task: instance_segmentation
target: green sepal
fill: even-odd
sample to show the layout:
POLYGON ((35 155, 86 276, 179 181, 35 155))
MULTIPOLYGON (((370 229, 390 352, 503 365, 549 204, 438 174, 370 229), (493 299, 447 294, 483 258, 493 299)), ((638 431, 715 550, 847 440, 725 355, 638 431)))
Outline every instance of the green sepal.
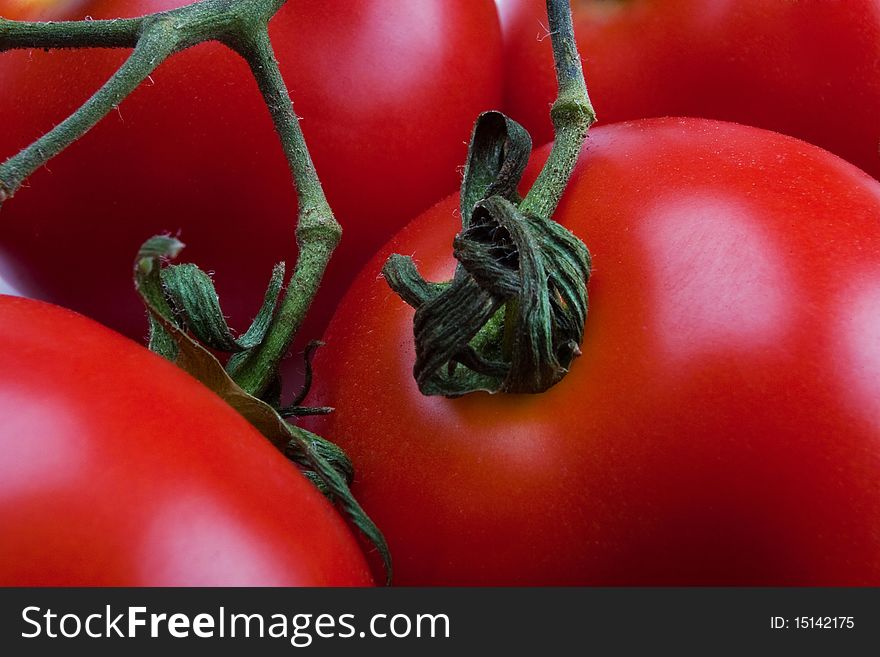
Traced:
POLYGON ((519 210, 518 184, 530 154, 531 140, 521 126, 496 111, 481 115, 474 128, 461 193, 462 231, 456 236, 452 249, 459 264, 451 282, 433 283, 423 279, 411 258, 392 254, 382 272, 391 289, 416 310, 413 323, 416 358, 413 373, 422 394, 455 397, 475 391, 529 393, 542 392, 564 378, 574 358, 579 355, 587 309, 587 286, 591 265, 589 252, 577 237, 550 218, 528 215, 519 210))
POLYGON ((474 208, 479 201, 490 196, 501 196, 513 202, 519 202, 517 187, 528 162, 532 145, 530 135, 521 125, 500 112, 490 111, 480 115, 475 123, 470 142, 460 195, 460 207, 463 226, 467 227, 474 208))
MULTIPOLYGON (((316 434, 310 432, 304 429, 298 428, 303 439, 307 441, 311 449, 332 467, 342 477, 346 485, 350 486, 354 478, 354 469, 350 460, 343 450, 333 443, 316 434)), ((285 453, 288 458, 302 466, 306 470, 313 469, 307 457, 303 453, 299 443, 291 441, 287 446, 285 453)))
POLYGON ((166 322, 175 323, 173 312, 166 299, 161 279, 161 260, 172 259, 178 255, 185 245, 174 237, 162 235, 152 237, 143 244, 138 253, 135 266, 135 285, 145 304, 156 312, 148 312, 149 332, 148 349, 173 363, 176 359, 178 354, 177 343, 154 316, 158 312, 166 322))
MULTIPOLYGON (((392 572, 391 556, 384 536, 352 496, 348 486, 353 474, 350 462, 340 449, 319 436, 286 422, 272 406, 242 390, 231 378, 217 359, 175 322, 162 290, 161 273, 162 260, 175 257, 184 246, 176 239, 167 237, 155 237, 146 242, 139 252, 135 265, 135 286, 149 313, 151 320, 160 329, 155 333, 176 346, 175 354, 167 358, 213 391, 247 420, 280 451, 302 467, 307 477, 320 483, 318 487, 330 499, 379 551, 385 567, 387 583, 391 582, 392 572)), ((170 354, 170 350, 164 349, 163 355, 170 354)))
POLYGON ((240 338, 235 338, 224 317, 213 281, 207 274, 193 263, 165 266, 160 273, 164 291, 173 309, 177 324, 189 331, 202 343, 215 350, 226 353, 237 353, 253 348, 263 340, 273 317, 284 278, 285 268, 283 263, 275 264, 261 308, 248 330, 240 338))
POLYGON ((513 203, 496 196, 478 203, 469 228, 458 235, 454 242, 454 256, 482 290, 513 307, 507 318, 510 341, 504 347, 511 367, 498 389, 507 392, 542 392, 562 379, 579 351, 588 309, 587 284, 591 268, 590 255, 583 243, 569 231, 554 221, 521 214, 513 203))
POLYGON ((403 256, 399 254, 392 254, 388 259, 383 267, 382 274, 389 286, 409 305, 415 308, 434 298, 451 285, 451 282, 438 283, 426 281, 420 274, 411 256, 403 256))

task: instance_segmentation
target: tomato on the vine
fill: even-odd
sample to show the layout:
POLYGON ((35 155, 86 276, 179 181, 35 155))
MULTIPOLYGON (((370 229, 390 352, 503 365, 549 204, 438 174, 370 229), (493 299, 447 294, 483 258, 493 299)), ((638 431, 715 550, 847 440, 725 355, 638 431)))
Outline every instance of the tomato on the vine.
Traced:
POLYGON ((0 585, 112 585, 116 586, 237 585, 371 585, 372 579, 360 546, 340 515, 306 478, 240 415, 192 377, 133 342, 88 319, 61 308, 26 299, 0 295, 0 527, 0 585))
MULTIPOLYGON (((880 4, 874 0, 820 1, 738 0, 734 2, 709 2, 702 0, 584 0, 572 3, 574 27, 590 92, 602 123, 661 116, 692 116, 728 120, 774 130, 820 145, 880 178, 880 4)), ((505 111, 531 131, 538 144, 551 139, 552 131, 547 110, 556 93, 544 0, 498 0, 504 31, 506 72, 505 111)))
MULTIPOLYGON (((187 258, 216 273, 216 282, 224 308, 235 326, 244 327, 259 307, 273 264, 295 258, 296 199, 287 165, 267 111, 244 61, 220 44, 209 42, 170 57, 147 82, 89 133, 37 173, 0 212, 0 251, 6 263, 0 274, 14 280, 24 292, 76 309, 136 338, 146 333, 144 313, 130 283, 130 262, 143 240, 166 229, 188 243, 187 258)), ((317 335, 347 283, 368 257, 411 217, 454 190, 474 115, 501 104, 502 85, 500 28, 493 0, 321 0, 288 0, 269 24, 273 45, 321 181, 346 235, 325 277, 309 330, 317 335)), ((119 50, 36 50, 0 53, 0 158, 9 157, 61 121, 102 85, 128 54, 119 50)), ((188 4, 186 0, 99 0, 28 3, 0 0, 0 15, 18 19, 47 20, 130 17, 188 4)))
POLYGON ((697 119, 659 119, 601 127, 592 132, 555 218, 584 240, 594 257, 583 351, 564 380, 545 393, 531 396, 474 394, 457 399, 421 396, 413 379, 412 310, 392 293, 378 273, 390 252, 412 254, 427 280, 441 280, 452 273, 451 240, 461 226, 453 196, 411 223, 364 268, 331 322, 315 364, 316 403, 333 403, 335 414, 309 420, 311 428, 333 436, 350 455, 358 473, 352 490, 388 539, 399 584, 880 585, 880 199, 880 184, 858 169, 813 145, 763 130, 697 119))

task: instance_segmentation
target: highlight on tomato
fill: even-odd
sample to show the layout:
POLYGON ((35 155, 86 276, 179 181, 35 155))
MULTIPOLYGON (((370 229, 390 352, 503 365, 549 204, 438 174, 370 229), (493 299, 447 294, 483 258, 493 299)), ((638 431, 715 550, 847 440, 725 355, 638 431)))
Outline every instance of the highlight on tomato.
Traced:
MULTIPOLYGON (((390 253, 410 254, 427 280, 442 281, 453 275, 452 239, 462 229, 457 196, 449 197, 409 224, 365 266, 336 312, 315 361, 315 403, 333 403, 334 414, 308 419, 306 426, 335 439, 349 454, 357 471, 352 491, 385 534, 395 559, 395 582, 407 585, 880 585, 880 402, 880 184, 850 164, 813 145, 759 129, 699 119, 656 119, 602 127, 592 130, 555 218, 584 241, 592 254, 588 317, 580 352, 563 381, 538 396, 476 393, 453 399, 422 394, 413 378, 413 310, 391 291, 379 274, 390 253)), ((548 151, 539 151, 524 179, 531 182, 548 151)))
POLYGON ((368 586, 374 583, 357 539, 335 509, 302 474, 238 413, 192 377, 124 337, 68 310, 28 299, 0 296, 0 524, 0 586, 368 586))

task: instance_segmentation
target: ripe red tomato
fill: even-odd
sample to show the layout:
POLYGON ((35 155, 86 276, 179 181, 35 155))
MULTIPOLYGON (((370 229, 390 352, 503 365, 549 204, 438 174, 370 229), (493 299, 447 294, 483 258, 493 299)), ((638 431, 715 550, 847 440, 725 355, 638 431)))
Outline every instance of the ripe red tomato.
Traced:
MULTIPOLYGON (((188 259, 214 271, 224 310, 243 329, 259 307, 274 262, 295 259, 296 200, 288 169, 268 114, 244 61, 218 44, 203 44, 172 57, 95 129, 30 179, 29 186, 0 209, 0 251, 7 259, 5 274, 30 294, 74 308, 136 338, 146 333, 144 311, 130 284, 131 261, 144 239, 163 230, 181 234, 188 259)), ((269 24, 274 46, 319 174, 345 235, 322 287, 322 299, 311 320, 311 337, 317 336, 353 274, 404 222, 455 189, 475 114, 500 106, 502 85, 500 28, 493 0, 289 0, 269 24)), ((0 158, 9 157, 68 115, 110 76, 127 55, 125 50, 15 51, 0 55, 0 158)), ((0 15, 19 18, 62 19, 134 16, 187 4, 185 0, 58 0, 34 4, 0 0, 0 15)))
MULTIPOLYGON (((658 116, 693 116, 729 120, 779 131, 820 145, 880 178, 880 4, 875 0, 849 0, 845 2, 757 0, 629 0, 618 2, 586 0, 572 4, 575 31, 591 95, 602 123, 658 116)), ((506 83, 506 111, 530 130, 538 144, 552 137, 547 108, 556 96, 550 41, 546 36, 545 0, 498 0, 505 35, 506 83)))
POLYGON ((390 542, 398 584, 783 585, 880 585, 880 222, 880 184, 851 165, 812 145, 762 130, 697 119, 661 119, 602 127, 592 132, 556 217, 589 245, 594 263, 583 353, 564 380, 546 393, 532 396, 475 394, 454 400, 420 395, 413 379, 412 312, 377 275, 389 253, 412 254, 426 278, 439 281, 452 274, 451 240, 460 227, 453 196, 409 224, 361 273, 335 315, 315 362, 316 402, 336 406, 333 416, 310 419, 311 428, 333 436, 349 453, 358 472, 353 491, 390 542))
POLYGON ((120 585, 131 586, 182 585, 370 585, 372 581, 363 554, 344 521, 316 489, 244 419, 195 379, 122 336, 67 310, 27 299, 0 296, 0 525, 0 585, 120 585))

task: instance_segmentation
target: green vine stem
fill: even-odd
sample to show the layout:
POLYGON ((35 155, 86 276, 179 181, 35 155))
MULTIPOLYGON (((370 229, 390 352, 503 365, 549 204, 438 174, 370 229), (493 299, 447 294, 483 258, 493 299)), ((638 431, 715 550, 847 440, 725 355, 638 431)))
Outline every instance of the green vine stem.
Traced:
POLYGON ((589 128, 595 120, 575 42, 569 0, 546 0, 559 93, 551 111, 555 134, 553 147, 539 175, 524 199, 520 199, 517 188, 531 152, 531 139, 523 127, 502 114, 493 111, 479 117, 472 136, 461 191, 462 230, 454 240, 453 253, 459 264, 452 281, 431 284, 422 278, 411 258, 393 255, 382 270, 387 282, 415 311, 413 330, 417 358, 412 372, 422 394, 454 397, 481 390, 491 392, 540 393, 561 381, 580 351, 587 311, 587 285, 591 268, 589 252, 579 239, 551 218, 569 182, 589 128))
POLYGON ((132 54, 114 76, 91 97, 72 115, 0 166, 0 203, 15 193, 30 175, 86 133, 144 81, 175 49, 174 40, 166 37, 166 30, 157 27, 139 39, 132 54))
POLYGON ((580 56, 576 46, 569 0, 547 0, 548 20, 558 86, 558 96, 550 110, 555 136, 551 152, 541 172, 520 206, 522 212, 548 218, 552 216, 567 186, 590 126, 596 121, 596 115, 587 91, 580 56))
POLYGON ((226 324, 211 278, 194 265, 169 265, 184 245, 164 235, 146 241, 135 266, 135 284, 150 313, 150 349, 187 370, 231 404, 297 465, 357 526, 380 552, 390 582, 391 558, 382 535, 347 490, 353 475, 347 456, 333 444, 285 421, 285 417, 332 411, 299 405, 308 391, 307 384, 291 406, 281 404, 278 368, 307 312, 342 232, 323 192, 269 38, 268 22, 287 0, 205 0, 177 9, 132 19, 38 23, 0 19, 0 52, 17 48, 132 47, 129 58, 93 96, 63 122, 0 165, 0 204, 12 197, 31 174, 86 133, 119 104, 169 56, 205 41, 219 41, 237 53, 248 63, 270 113, 291 172, 299 203, 295 235, 300 250, 294 270, 282 293, 284 264, 274 268, 262 307, 250 329, 236 338, 226 324), (206 347, 230 355, 225 368, 206 347))
POLYGON ((298 196, 299 216, 296 231, 299 254, 294 272, 288 284, 286 295, 270 326, 266 339, 230 372, 242 388, 256 396, 262 395, 275 378, 278 364, 284 356, 306 313, 332 254, 341 237, 342 231, 329 206, 314 167, 271 46, 268 33, 264 28, 238 47, 239 51, 248 62, 270 111, 295 181, 298 196))
MULTIPOLYGON (((197 372, 269 429, 264 434, 295 457, 380 549, 390 578, 390 557, 381 534, 362 512, 346 488, 351 475, 346 458, 318 436, 307 436, 284 422, 281 415, 328 411, 299 406, 304 390, 291 410, 281 406, 277 369, 309 307, 342 232, 321 187, 268 36, 268 22, 287 0, 204 0, 181 8, 132 19, 38 23, 0 19, 0 52, 18 48, 124 47, 134 49, 124 65, 69 118, 0 165, 0 205, 14 195, 32 173, 83 135, 120 103, 169 56, 205 41, 219 41, 246 60, 269 110, 289 166, 299 200, 295 234, 300 254, 285 290, 281 292, 283 267, 274 269, 261 311, 246 334, 234 338, 225 322, 210 278, 192 265, 167 266, 162 260, 180 251, 179 242, 138 260, 136 280, 151 312, 151 346, 176 363, 198 363, 197 372), (225 369, 205 348, 206 344, 231 354, 225 369)), ((411 260, 393 256, 384 270, 387 279, 408 303, 416 306, 417 380, 425 394, 459 395, 475 390, 539 392, 561 380, 578 351, 586 315, 586 284, 591 267, 585 245, 551 219, 566 186, 594 115, 575 46, 568 0, 546 0, 560 95, 551 110, 556 138, 548 160, 525 200, 516 191, 532 145, 526 130, 497 112, 479 118, 472 140, 462 193, 463 228, 454 245, 460 264, 453 281, 432 285, 419 277, 411 260)))
POLYGON ((269 110, 289 165, 298 197, 296 237, 301 252, 281 302, 262 343, 234 362, 232 373, 245 391, 261 396, 275 380, 279 361, 284 357, 312 301, 331 256, 341 237, 341 228, 330 209, 314 167, 268 36, 267 23, 287 0, 204 0, 181 8, 132 19, 53 22, 20 22, 0 18, 0 52, 21 48, 122 47, 134 48, 126 62, 100 89, 66 120, 0 165, 0 205, 15 194, 30 175, 78 139, 120 103, 170 55, 205 41, 219 41, 238 53, 247 61, 269 110))
POLYGON ((83 21, 47 22, 36 22, 14 21, 0 17, 0 52, 15 49, 48 48, 83 48, 87 47, 134 48, 137 44, 145 21, 144 18, 83 21))

